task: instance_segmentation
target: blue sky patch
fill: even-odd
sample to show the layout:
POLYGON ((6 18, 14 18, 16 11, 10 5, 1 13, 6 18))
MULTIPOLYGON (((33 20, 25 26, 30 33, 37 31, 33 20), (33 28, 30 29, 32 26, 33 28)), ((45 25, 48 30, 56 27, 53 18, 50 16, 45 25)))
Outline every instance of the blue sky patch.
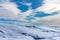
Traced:
POLYGON ((35 15, 35 17, 41 17, 52 16, 56 14, 58 13, 56 12, 54 12, 51 14, 46 13, 42 12, 37 12, 35 15))
POLYGON ((18 9, 22 10, 22 12, 24 12, 28 10, 28 6, 17 3, 18 5, 18 9))
POLYGON ((38 7, 42 5, 43 0, 11 0, 11 2, 15 2, 19 7, 18 8, 24 12, 28 10, 28 6, 26 5, 20 4, 20 2, 23 3, 23 1, 27 1, 25 2, 33 4, 31 5, 32 9, 36 9, 38 7))
POLYGON ((33 18, 34 17, 28 16, 24 19, 29 20, 35 19, 33 18))

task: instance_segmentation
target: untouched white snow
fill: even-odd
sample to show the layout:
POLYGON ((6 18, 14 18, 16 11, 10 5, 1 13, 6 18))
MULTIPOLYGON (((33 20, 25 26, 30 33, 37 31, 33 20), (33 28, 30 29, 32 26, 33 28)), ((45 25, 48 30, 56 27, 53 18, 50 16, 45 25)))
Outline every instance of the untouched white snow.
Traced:
POLYGON ((12 24, 8 24, 0 23, 0 40, 60 40, 60 33, 58 29, 54 28, 50 27, 52 28, 45 26, 46 27, 42 26, 38 26, 40 27, 37 26, 33 27, 32 25, 32 27, 19 25, 14 24, 16 25, 12 24))

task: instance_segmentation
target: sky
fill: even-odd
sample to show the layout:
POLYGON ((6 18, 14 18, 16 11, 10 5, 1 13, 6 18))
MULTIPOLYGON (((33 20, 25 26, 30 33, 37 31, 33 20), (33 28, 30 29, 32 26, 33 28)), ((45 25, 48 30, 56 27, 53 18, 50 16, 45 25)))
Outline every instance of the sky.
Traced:
POLYGON ((36 25, 36 23, 40 25, 40 24, 43 25, 49 25, 56 26, 60 26, 60 0, 0 0, 0 18, 6 18, 15 20, 19 20, 27 22, 35 23, 36 25))

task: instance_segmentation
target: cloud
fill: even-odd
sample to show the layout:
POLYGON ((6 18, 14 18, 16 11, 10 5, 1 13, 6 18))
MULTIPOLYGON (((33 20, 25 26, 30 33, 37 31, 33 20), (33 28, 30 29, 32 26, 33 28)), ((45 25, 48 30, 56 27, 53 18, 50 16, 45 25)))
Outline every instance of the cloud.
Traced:
POLYGON ((25 5, 26 5, 31 7, 32 3, 28 2, 28 3, 25 1, 19 3, 25 5))
POLYGON ((2 6, 6 9, 11 11, 15 14, 18 15, 16 14, 20 13, 20 11, 21 10, 17 9, 16 5, 12 4, 14 3, 9 3, 7 4, 2 4, 2 6))
MULTIPOLYGON (((21 10, 17 8, 18 7, 16 3, 10 2, 10 0, 1 0, 1 3, 0 4, 2 4, 0 6, 2 6, 4 8, 0 14, 0 15, 2 15, 2 16, 0 16, 0 17, 4 17, 5 18, 6 17, 6 18, 12 18, 12 19, 21 20, 23 21, 26 20, 25 18, 31 14, 33 10, 31 9, 31 3, 28 3, 24 1, 24 2, 21 2, 22 5, 27 5, 29 7, 29 10, 26 11, 26 12, 21 12, 22 10, 21 10), (5 13, 2 13, 2 12, 5 12, 5 13), (5 16, 3 16, 3 15, 5 15, 5 16), (7 15, 9 15, 9 17, 7 15), (6 10, 6 11, 3 11, 6 10), (2 15, 2 14, 4 14, 2 15), (2 14, 1 13, 2 13, 2 14)), ((1 9, 0 9, 1 10, 1 9)))
POLYGON ((16 15, 12 12, 8 10, 3 7, 1 7, 0 10, 0 18, 3 18, 14 19, 16 18, 16 15))
POLYGON ((3 14, 2 16, 5 15, 4 17, 6 16, 7 17, 7 15, 9 15, 9 17, 11 17, 11 18, 16 18, 18 14, 21 13, 21 10, 18 9, 17 6, 15 3, 10 2, 10 0, 1 0, 0 6, 2 6, 2 9, 0 9, 0 10, 2 10, 2 13, 0 13, 0 15, 3 14), (4 11, 5 9, 6 11, 4 11), (3 13, 3 12, 5 12, 5 13, 3 13), (3 9, 3 10, 2 10, 3 9))
POLYGON ((30 21, 40 24, 38 23, 42 23, 44 25, 59 25, 60 27, 60 17, 59 19, 60 15, 60 1, 58 0, 44 0, 42 6, 41 6, 36 9, 35 8, 36 12, 43 12, 48 14, 52 14, 53 12, 57 12, 57 14, 56 15, 48 16, 41 18, 40 18, 34 17, 36 18, 30 21))
POLYGON ((52 26, 57 25, 59 25, 60 27, 60 17, 59 19, 60 15, 60 5, 59 0, 44 0, 42 6, 41 6, 34 10, 30 9, 27 11, 23 13, 22 14, 20 17, 20 19, 27 21, 25 18, 30 15, 33 15, 33 18, 36 18, 28 21, 30 22, 39 24, 46 25, 54 25, 52 26), (43 12, 47 14, 54 14, 52 13, 57 12, 57 14, 55 15, 47 16, 42 18, 34 17, 34 16, 36 12, 43 12))
POLYGON ((30 15, 33 14, 33 10, 29 9, 28 11, 21 13, 18 17, 18 19, 22 20, 25 21, 23 20, 27 21, 25 18, 30 15))
POLYGON ((46 0, 42 2, 45 3, 40 7, 37 8, 36 11, 41 11, 46 13, 50 13, 58 11, 60 11, 60 5, 59 0, 48 0, 50 1, 46 0))
MULTIPOLYGON (((26 5, 30 8, 26 11, 25 12, 21 12, 21 10, 17 8, 18 7, 15 3, 10 2, 9 0, 8 1, 7 0, 3 2, 3 1, 0 3, 0 6, 3 6, 3 8, 5 8, 7 11, 4 11, 4 12, 6 12, 6 13, 3 13, 3 15, 0 13, 0 15, 2 15, 3 17, 6 17, 6 18, 12 18, 12 19, 16 19, 17 20, 27 21, 27 22, 38 23, 39 24, 39 23, 42 23, 43 25, 60 25, 60 18, 59 17, 60 17, 60 1, 59 0, 44 0, 42 6, 39 7, 33 10, 31 6, 32 4, 31 3, 27 3, 27 2, 21 2, 21 4, 26 5), (34 17, 34 16, 36 12, 44 12, 44 13, 52 14, 53 12, 57 12, 57 14, 56 15, 47 16, 42 18, 34 17), (32 15, 34 19, 31 20, 27 20, 25 18, 29 18, 27 16, 29 16, 32 15), (8 14, 8 12, 10 13, 8 14), (4 16, 4 15, 6 15, 4 16), (7 15, 9 15, 7 16, 7 15), (8 11, 8 12, 7 11, 8 11), (7 14, 6 14, 7 13, 7 14)), ((2 10, 3 11, 3 10, 2 10)), ((0 12, 1 12, 1 11, 0 12)))
POLYGON ((26 17, 31 15, 32 14, 33 14, 34 9, 33 11, 31 5, 33 4, 29 3, 28 3, 25 1, 22 2, 19 2, 22 4, 28 6, 28 10, 24 12, 21 12, 18 17, 18 19, 25 21, 28 21, 24 18, 28 18, 26 17))
POLYGON ((60 18, 60 14, 57 14, 57 15, 45 17, 43 18, 39 18, 35 17, 35 19, 31 20, 34 24, 35 23, 45 25, 59 25, 60 27, 60 20, 59 16, 60 18))

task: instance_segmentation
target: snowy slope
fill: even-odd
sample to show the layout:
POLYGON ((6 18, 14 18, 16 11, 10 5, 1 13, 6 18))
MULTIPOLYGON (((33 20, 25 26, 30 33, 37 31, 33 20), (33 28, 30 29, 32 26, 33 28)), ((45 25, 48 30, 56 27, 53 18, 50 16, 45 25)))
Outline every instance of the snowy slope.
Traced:
MULTIPOLYGON (((60 40, 60 31, 59 27, 55 27, 43 26, 30 26, 24 25, 12 24, 11 20, 8 21, 6 22, 0 20, 0 40, 60 40), (10 21, 11 23, 8 22, 10 21)), ((5 19, 5 21, 6 21, 6 20, 5 19)), ((15 22, 16 22, 16 21, 15 20, 15 22)))

